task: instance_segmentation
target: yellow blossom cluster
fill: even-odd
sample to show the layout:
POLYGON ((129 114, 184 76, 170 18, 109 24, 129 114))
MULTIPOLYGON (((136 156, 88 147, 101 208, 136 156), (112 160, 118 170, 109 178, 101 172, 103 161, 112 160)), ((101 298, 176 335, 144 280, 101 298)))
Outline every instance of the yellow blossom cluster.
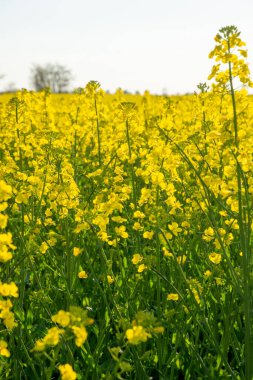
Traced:
POLYGON ((143 342, 145 342, 150 338, 152 337, 152 333, 155 334, 161 334, 165 331, 163 326, 158 326, 157 323, 156 319, 154 317, 151 313, 144 312, 140 312, 136 315, 136 319, 132 321, 132 327, 126 330, 125 335, 129 344, 133 345, 137 345, 143 342))
POLYGON ((59 368, 58 366, 61 375, 61 379, 64 380, 75 380, 77 377, 77 375, 70 364, 62 364, 64 365, 59 365, 59 368))
POLYGON ((226 85, 229 80, 230 73, 234 79, 238 77, 241 83, 251 86, 253 85, 249 75, 250 74, 247 62, 245 60, 247 57, 247 50, 243 47, 247 44, 244 43, 240 37, 240 33, 236 27, 232 26, 228 28, 222 28, 216 36, 215 39, 216 45, 209 55, 209 58, 214 58, 215 56, 215 61, 220 63, 213 66, 212 71, 208 78, 209 79, 215 78, 215 80, 218 84, 222 86, 226 85), (221 64, 229 64, 229 67, 223 70, 221 68, 221 64))
POLYGON ((77 347, 81 347, 86 340, 88 336, 88 334, 85 326, 93 323, 93 319, 87 317, 86 313, 82 310, 77 308, 72 308, 69 312, 61 310, 56 314, 51 317, 52 321, 64 328, 53 327, 48 329, 47 333, 44 338, 37 340, 33 349, 33 350, 38 352, 43 351, 48 347, 53 347, 59 344, 61 336, 69 335, 73 332, 75 339, 75 343, 77 347))
MULTIPOLYGON (((8 206, 8 201, 12 196, 12 187, 9 185, 0 177, 0 266, 12 259, 13 256, 12 251, 17 248, 13 245, 12 238, 12 234, 9 232, 5 232, 7 227, 8 220, 8 216, 6 213, 8 206)), ((3 324, 8 330, 12 330, 17 324, 15 321, 14 314, 12 310, 13 305, 10 299, 5 297, 12 297, 17 298, 19 294, 18 293, 18 288, 15 283, 11 281, 7 283, 0 280, 0 319, 3 324)), ((7 347, 8 347, 6 340, 0 340, 0 355, 7 357, 10 357, 10 352, 7 347)), ((0 167, 1 170, 1 164, 0 167)))

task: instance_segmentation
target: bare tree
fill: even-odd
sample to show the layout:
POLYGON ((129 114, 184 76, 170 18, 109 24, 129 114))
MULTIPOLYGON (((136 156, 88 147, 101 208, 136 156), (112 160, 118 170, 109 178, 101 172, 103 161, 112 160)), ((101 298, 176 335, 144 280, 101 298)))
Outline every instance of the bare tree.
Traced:
POLYGON ((48 87, 53 91, 51 92, 60 93, 67 89, 71 81, 72 77, 71 71, 63 65, 55 64, 48 64, 44 66, 38 65, 34 65, 31 71, 31 81, 34 88, 38 91, 44 88, 48 87))

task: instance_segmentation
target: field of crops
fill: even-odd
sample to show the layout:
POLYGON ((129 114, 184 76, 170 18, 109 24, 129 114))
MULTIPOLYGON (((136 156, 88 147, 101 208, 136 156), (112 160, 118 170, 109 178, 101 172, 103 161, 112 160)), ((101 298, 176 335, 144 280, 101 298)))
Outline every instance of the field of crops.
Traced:
POLYGON ((92 81, 73 94, 56 95, 47 90, 36 93, 23 90, 13 96, 1 95, 0 103, 0 379, 50 380, 151 379, 238 379, 252 380, 252 280, 253 158, 253 103, 244 86, 251 85, 246 58, 247 54, 236 28, 224 28, 215 38, 216 44, 210 58, 217 59, 210 75, 211 84, 199 84, 196 94, 185 96, 155 96, 148 93, 129 97, 119 90, 113 95, 105 95, 98 82, 92 81))

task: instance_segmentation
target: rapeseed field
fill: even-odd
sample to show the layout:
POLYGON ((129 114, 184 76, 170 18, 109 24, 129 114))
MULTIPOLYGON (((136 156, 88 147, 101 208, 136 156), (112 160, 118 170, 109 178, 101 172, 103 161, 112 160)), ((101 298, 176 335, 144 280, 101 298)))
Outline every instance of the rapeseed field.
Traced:
POLYGON ((49 88, 37 93, 23 90, 13 96, 1 95, 0 100, 0 283, 0 379, 50 380, 177 379, 253 379, 252 301, 253 151, 253 102, 247 91, 252 84, 247 63, 247 51, 237 29, 233 26, 221 29, 215 38, 215 46, 209 57, 215 61, 208 82, 199 84, 195 94, 184 96, 155 96, 147 92, 130 98, 119 89, 114 95, 106 95, 98 82, 92 81, 72 94, 62 95, 51 94, 49 88))

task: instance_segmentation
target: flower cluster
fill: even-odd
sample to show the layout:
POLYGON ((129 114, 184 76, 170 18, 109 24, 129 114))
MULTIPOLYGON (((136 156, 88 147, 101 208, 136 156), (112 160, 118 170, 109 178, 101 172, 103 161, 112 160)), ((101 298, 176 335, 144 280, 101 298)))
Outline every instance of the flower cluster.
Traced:
POLYGON ((48 347, 54 347, 59 344, 61 336, 65 335, 64 336, 65 339, 67 335, 74 335, 76 347, 81 347, 88 337, 88 333, 85 326, 93 323, 93 319, 87 317, 87 313, 80 308, 72 307, 69 312, 61 310, 51 318, 53 322, 64 328, 53 327, 48 330, 44 338, 37 340, 33 349, 35 351, 39 352, 43 351, 48 347))

